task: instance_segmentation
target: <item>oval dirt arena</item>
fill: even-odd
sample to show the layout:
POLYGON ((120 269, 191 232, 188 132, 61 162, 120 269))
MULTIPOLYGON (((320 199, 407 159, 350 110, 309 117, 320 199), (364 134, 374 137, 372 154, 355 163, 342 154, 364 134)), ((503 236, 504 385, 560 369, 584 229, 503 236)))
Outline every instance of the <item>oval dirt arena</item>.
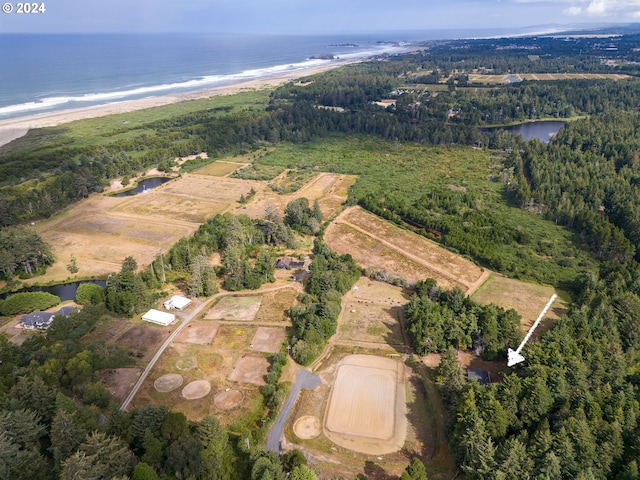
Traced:
POLYGON ((327 407, 324 426, 325 434, 331 441, 345 448, 363 453, 378 455, 390 453, 401 449, 405 441, 407 424, 406 418, 405 381, 404 365, 397 360, 369 355, 349 355, 340 362, 327 407))

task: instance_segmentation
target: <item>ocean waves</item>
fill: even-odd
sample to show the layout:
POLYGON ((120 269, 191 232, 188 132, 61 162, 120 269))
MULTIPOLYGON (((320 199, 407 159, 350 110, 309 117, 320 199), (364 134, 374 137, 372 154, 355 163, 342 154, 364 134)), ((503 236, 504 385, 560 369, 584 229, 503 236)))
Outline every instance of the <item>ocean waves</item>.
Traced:
MULTIPOLYGON (((0 119, 17 118, 22 116, 76 108, 104 105, 137 99, 195 91, 229 85, 247 81, 265 79, 294 72, 328 65, 336 60, 306 58, 302 61, 252 68, 250 64, 244 63, 245 69, 236 72, 210 75, 195 75, 189 79, 187 72, 175 76, 177 81, 155 84, 150 84, 149 79, 143 84, 123 86, 112 85, 95 92, 79 91, 59 95, 42 93, 32 100, 11 104, 11 99, 5 99, 5 105, 0 105, 0 119)), ((388 44, 382 45, 370 45, 366 48, 335 53, 335 57, 341 60, 355 60, 393 51, 399 47, 388 44)), ((77 86, 71 90, 81 90, 77 86)), ((305 58, 302 54, 297 58, 305 58)), ((231 68, 225 67, 227 71, 231 68)))

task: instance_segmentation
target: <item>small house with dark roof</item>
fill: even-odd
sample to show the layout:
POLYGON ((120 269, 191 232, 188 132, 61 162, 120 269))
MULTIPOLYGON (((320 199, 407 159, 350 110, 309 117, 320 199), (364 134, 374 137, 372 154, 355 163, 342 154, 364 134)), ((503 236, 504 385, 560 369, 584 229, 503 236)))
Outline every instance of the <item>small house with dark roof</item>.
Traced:
POLYGON ((491 381, 489 372, 485 370, 479 369, 473 369, 469 368, 468 371, 468 378, 472 380, 477 380, 480 385, 488 385, 491 381))
POLYGON ((303 268, 305 263, 304 261, 296 260, 289 257, 282 257, 278 258, 275 264, 275 268, 285 269, 289 270, 290 269, 294 269, 303 268))

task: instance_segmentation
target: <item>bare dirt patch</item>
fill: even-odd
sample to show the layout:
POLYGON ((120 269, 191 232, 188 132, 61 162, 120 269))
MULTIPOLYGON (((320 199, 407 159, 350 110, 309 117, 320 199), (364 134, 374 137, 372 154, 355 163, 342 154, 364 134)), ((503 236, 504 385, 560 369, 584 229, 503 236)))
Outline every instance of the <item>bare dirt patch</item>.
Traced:
POLYGON ((528 331, 550 298, 555 293, 559 295, 534 333, 535 339, 550 328, 552 324, 568 311, 568 304, 566 296, 563 292, 556 291, 552 286, 528 283, 504 277, 493 273, 490 278, 474 293, 473 300, 483 304, 493 303, 507 309, 515 309, 522 317, 521 323, 523 330, 528 331))
POLYGON ((117 344, 130 351, 131 356, 147 361, 151 359, 159 347, 171 333, 170 329, 160 327, 152 325, 139 324, 134 326, 122 334, 116 341, 117 344))
POLYGON ((201 398, 209 394, 211 390, 211 385, 209 381, 205 380, 197 380, 191 382, 183 388, 181 394, 185 399, 189 400, 193 400, 201 398))
POLYGON ((262 295, 252 295, 250 296, 228 296, 222 297, 218 303, 207 313, 206 318, 209 319, 222 320, 253 321, 260 307, 262 300, 262 295))
POLYGON ((324 433, 333 442, 345 448, 367 454, 380 455, 393 452, 401 449, 405 441, 407 429, 405 397, 405 376, 403 364, 395 360, 369 355, 349 355, 340 362, 327 407, 324 423, 324 433))
POLYGON ((166 374, 154 380, 154 388, 159 392, 167 393, 177 389, 178 388, 183 385, 184 379, 182 375, 176 374, 166 374))
POLYGON ((282 328, 278 328, 258 327, 254 336, 251 342, 251 349, 256 351, 268 353, 275 353, 279 351, 286 336, 286 331, 282 328))
POLYGON ((237 407, 243 402, 244 398, 244 393, 240 390, 232 388, 228 388, 216 394, 214 398, 214 405, 218 408, 224 410, 229 410, 237 407))
POLYGON ((120 402, 124 400, 134 386, 142 372, 142 369, 138 368, 118 368, 116 369, 106 369, 101 372, 100 379, 107 390, 120 402))
POLYGON ((219 326, 217 322, 203 321, 191 321, 178 335, 174 341, 180 343, 186 343, 201 344, 205 345, 211 343, 217 332, 219 326))
POLYGON ((298 418, 294 424, 294 432, 298 438, 305 440, 315 438, 322 433, 322 425, 320 419, 314 416, 306 415, 298 418))
POLYGON ((269 367, 269 363, 267 359, 263 357, 245 356, 238 360, 233 370, 229 376, 229 380, 242 383, 248 383, 258 385, 265 385, 265 379, 269 367))

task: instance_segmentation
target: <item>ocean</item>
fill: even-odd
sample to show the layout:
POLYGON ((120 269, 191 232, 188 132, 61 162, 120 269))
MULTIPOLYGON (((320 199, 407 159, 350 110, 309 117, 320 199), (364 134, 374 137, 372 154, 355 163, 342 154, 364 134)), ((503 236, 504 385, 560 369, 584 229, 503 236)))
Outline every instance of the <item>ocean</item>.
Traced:
POLYGON ((244 80, 266 78, 273 75, 327 64, 332 60, 310 59, 315 55, 329 53, 341 59, 355 59, 404 50, 400 45, 386 42, 405 41, 407 37, 390 35, 278 36, 171 34, 118 35, 94 34, 58 35, 15 35, 0 35, 0 56, 2 63, 0 70, 0 119, 9 119, 46 112, 98 105, 227 85, 244 80))
POLYGON ((331 60, 311 59, 314 55, 329 53, 342 59, 357 59, 406 50, 407 46, 395 42, 412 42, 437 39, 492 35, 496 33, 484 30, 476 32, 457 31, 387 32, 376 34, 313 36, 169 34, 46 34, 0 34, 0 120, 22 117, 35 114, 198 90, 235 83, 239 81, 264 78, 277 74, 327 64, 331 60))

